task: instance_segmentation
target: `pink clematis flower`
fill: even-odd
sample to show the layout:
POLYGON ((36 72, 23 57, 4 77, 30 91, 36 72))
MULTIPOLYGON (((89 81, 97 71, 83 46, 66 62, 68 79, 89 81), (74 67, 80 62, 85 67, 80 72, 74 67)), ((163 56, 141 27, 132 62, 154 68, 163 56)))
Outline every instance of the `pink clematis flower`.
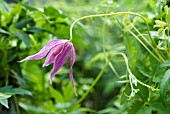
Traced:
POLYGON ((50 78, 50 82, 52 85, 52 80, 55 74, 66 62, 69 54, 71 55, 70 64, 70 79, 72 83, 72 86, 74 90, 75 95, 76 94, 76 90, 74 86, 74 82, 72 68, 75 61, 76 56, 75 51, 75 50, 72 43, 68 40, 53 40, 49 42, 48 42, 39 52, 34 55, 29 56, 24 59, 18 62, 23 62, 27 60, 38 60, 43 58, 47 55, 46 59, 43 65, 43 67, 47 66, 53 63, 54 63, 52 72, 51 73, 50 78))

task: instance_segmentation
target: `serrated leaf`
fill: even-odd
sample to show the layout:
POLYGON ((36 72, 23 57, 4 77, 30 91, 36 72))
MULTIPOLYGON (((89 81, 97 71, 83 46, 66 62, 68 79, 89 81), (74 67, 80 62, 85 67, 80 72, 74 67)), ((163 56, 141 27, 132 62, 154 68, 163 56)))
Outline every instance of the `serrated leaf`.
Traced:
POLYGON ((152 111, 150 107, 146 106, 142 106, 139 111, 138 110, 136 114, 152 114, 152 111))
POLYGON ((161 100, 164 105, 166 104, 166 98, 167 88, 169 83, 170 75, 170 69, 168 69, 165 73, 162 80, 161 79, 160 88, 160 94, 161 100))
POLYGON ((69 102, 72 98, 74 94, 72 86, 71 82, 70 84, 69 82, 67 86, 63 86, 62 90, 63 90, 64 101, 67 102, 69 102))
POLYGON ((52 97, 54 98, 56 102, 58 102, 63 103, 64 101, 64 99, 61 93, 60 92, 56 90, 51 87, 49 89, 52 97))
POLYGON ((7 108, 9 108, 8 104, 8 100, 6 99, 0 99, 0 104, 1 104, 7 108))
POLYGON ((142 102, 138 100, 134 100, 131 105, 130 105, 128 110, 128 114, 136 114, 137 111, 143 106, 143 102, 142 102))

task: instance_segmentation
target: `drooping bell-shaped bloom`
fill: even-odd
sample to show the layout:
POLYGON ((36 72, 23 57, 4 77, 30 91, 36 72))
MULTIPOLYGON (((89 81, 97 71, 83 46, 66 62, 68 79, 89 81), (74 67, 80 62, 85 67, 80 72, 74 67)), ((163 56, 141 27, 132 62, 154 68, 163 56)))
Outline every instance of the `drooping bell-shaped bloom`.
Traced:
POLYGON ((66 63, 68 56, 69 55, 71 56, 70 63, 70 79, 72 83, 72 87, 74 88, 74 92, 76 95, 76 90, 74 86, 74 82, 72 68, 75 61, 76 56, 75 51, 75 50, 72 43, 68 40, 53 40, 49 42, 39 51, 39 52, 34 55, 29 56, 24 59, 18 62, 23 62, 27 60, 38 60, 43 58, 47 55, 46 59, 43 65, 43 67, 47 66, 53 63, 54 63, 53 65, 53 69, 50 76, 50 82, 52 85, 52 80, 56 72, 66 63))

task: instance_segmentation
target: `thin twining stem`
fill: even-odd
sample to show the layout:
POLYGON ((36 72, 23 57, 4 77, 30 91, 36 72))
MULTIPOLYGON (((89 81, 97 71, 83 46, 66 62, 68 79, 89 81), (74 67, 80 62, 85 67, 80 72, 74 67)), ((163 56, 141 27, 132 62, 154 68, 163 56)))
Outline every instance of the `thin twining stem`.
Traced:
POLYGON ((134 25, 132 25, 134 29, 144 40, 155 52, 160 58, 162 61, 163 59, 163 58, 161 54, 155 49, 149 41, 147 41, 147 40, 138 30, 134 25))
POLYGON ((153 90, 156 90, 154 88, 140 81, 134 76, 129 67, 128 60, 125 54, 120 52, 115 52, 116 55, 122 55, 125 60, 126 67, 129 74, 129 77, 130 85, 133 91, 132 78, 142 85, 153 90))
MULTIPOLYGON (((105 36, 104 38, 105 34, 106 23, 106 19, 105 19, 103 25, 102 29, 103 28, 102 32, 103 30, 102 35, 102 46, 104 54, 105 62, 108 62, 109 66, 113 72, 116 76, 116 77, 120 79, 120 77, 116 70, 109 59, 108 60, 108 56, 106 54, 106 50, 104 44, 105 46, 105 36)), ((104 17, 106 18, 108 17, 104 17)))
POLYGON ((130 33, 140 42, 143 46, 154 58, 160 62, 164 61, 163 58, 161 58, 159 59, 155 54, 151 52, 149 48, 137 37, 133 32, 129 30, 130 33), (161 60, 160 61, 160 59, 161 59, 161 60))
POLYGON ((155 52, 155 49, 149 41, 140 33, 136 27, 132 24, 132 25, 134 29, 145 41, 150 47, 151 45, 151 47, 155 52))
POLYGON ((71 41, 73 37, 73 33, 72 30, 73 32, 73 27, 78 21, 88 18, 102 17, 107 16, 111 16, 123 14, 128 14, 137 16, 141 18, 142 18, 145 23, 147 27, 148 34, 150 39, 153 43, 155 45, 156 45, 154 41, 151 36, 150 32, 148 31, 150 31, 149 26, 145 18, 141 15, 137 13, 131 12, 117 12, 115 13, 101 14, 92 15, 84 16, 78 19, 73 22, 70 28, 70 41, 71 41))
POLYGON ((113 72, 116 76, 117 78, 121 79, 120 75, 119 75, 114 67, 111 62, 107 59, 109 62, 109 66, 113 72))

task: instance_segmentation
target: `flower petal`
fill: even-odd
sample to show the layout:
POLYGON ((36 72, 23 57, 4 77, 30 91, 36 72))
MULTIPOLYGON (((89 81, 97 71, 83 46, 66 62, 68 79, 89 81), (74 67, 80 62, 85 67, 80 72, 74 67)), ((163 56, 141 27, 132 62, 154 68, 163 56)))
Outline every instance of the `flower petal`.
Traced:
POLYGON ((52 79, 57 71, 66 63, 69 53, 70 55, 71 47, 70 42, 66 42, 64 45, 64 47, 62 51, 62 52, 59 53, 54 62, 53 70, 52 71, 50 77, 50 82, 52 85, 52 79))
POLYGON ((76 89, 74 85, 74 81, 72 69, 73 65, 75 61, 76 55, 75 50, 72 44, 71 54, 70 65, 70 79, 72 83, 72 86, 74 90, 75 95, 77 96, 76 91, 76 89))
POLYGON ((47 57, 46 58, 45 63, 44 61, 43 67, 46 66, 47 66, 52 63, 53 63, 57 55, 61 52, 62 52, 62 51, 64 47, 64 45, 59 45, 57 46, 52 48, 47 57))
POLYGON ((24 59, 18 62, 23 62, 27 60, 36 60, 41 59, 46 56, 50 49, 57 45, 58 45, 67 41, 68 40, 53 40, 49 42, 48 42, 39 52, 33 55, 29 56, 24 59))

